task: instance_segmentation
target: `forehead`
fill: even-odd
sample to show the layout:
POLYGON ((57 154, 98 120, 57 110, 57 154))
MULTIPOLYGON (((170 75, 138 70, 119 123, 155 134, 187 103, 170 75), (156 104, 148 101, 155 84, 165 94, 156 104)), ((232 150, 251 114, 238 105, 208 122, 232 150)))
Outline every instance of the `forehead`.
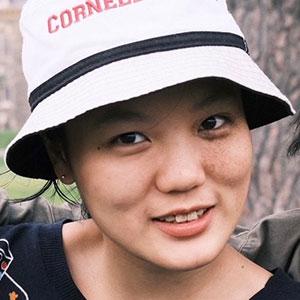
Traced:
POLYGON ((238 86, 227 81, 214 79, 204 79, 202 80, 197 80, 181 84, 132 99, 111 104, 98 108, 82 116, 83 117, 97 115, 97 119, 101 119, 101 121, 113 121, 121 118, 122 119, 138 120, 141 118, 145 119, 148 116, 162 112, 166 109, 171 110, 174 108, 183 106, 192 111, 196 109, 198 110, 207 108, 216 104, 226 103, 240 98, 240 90, 238 86))

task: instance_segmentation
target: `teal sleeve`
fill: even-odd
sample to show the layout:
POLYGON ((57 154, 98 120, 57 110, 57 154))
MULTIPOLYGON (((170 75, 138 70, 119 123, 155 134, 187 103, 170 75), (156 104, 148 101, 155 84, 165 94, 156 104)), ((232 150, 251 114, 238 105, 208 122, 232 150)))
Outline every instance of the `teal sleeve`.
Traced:
POLYGON ((7 225, 11 225, 23 223, 34 223, 38 222, 47 223, 53 223, 65 219, 70 219, 75 220, 81 218, 80 206, 73 206, 66 203, 60 205, 56 205, 52 203, 43 197, 39 197, 33 200, 25 201, 17 203, 12 201, 9 201, 6 193, 2 190, 0 190, 0 226, 7 225))
POLYGON ((263 219, 250 229, 239 227, 236 230, 230 241, 231 245, 244 255, 250 259, 268 270, 272 270, 278 267, 282 268, 296 280, 300 281, 300 208, 291 210, 275 214, 267 217, 263 219))

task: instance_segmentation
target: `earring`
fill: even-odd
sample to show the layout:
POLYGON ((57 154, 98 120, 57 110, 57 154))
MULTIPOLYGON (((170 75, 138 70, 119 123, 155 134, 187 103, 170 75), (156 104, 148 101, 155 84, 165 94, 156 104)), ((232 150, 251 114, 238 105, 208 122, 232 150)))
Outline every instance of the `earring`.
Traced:
POLYGON ((65 175, 61 175, 61 179, 63 180, 67 177, 65 175))

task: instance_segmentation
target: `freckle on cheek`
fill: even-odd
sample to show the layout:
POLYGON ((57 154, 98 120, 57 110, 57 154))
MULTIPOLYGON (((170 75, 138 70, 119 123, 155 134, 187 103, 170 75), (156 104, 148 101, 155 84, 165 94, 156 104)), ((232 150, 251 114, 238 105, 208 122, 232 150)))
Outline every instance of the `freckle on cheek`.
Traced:
POLYGON ((232 187, 242 184, 247 182, 251 172, 251 163, 247 161, 247 158, 242 159, 230 154, 231 153, 222 152, 223 157, 228 159, 221 159, 212 161, 207 167, 207 175, 211 174, 217 181, 232 187))

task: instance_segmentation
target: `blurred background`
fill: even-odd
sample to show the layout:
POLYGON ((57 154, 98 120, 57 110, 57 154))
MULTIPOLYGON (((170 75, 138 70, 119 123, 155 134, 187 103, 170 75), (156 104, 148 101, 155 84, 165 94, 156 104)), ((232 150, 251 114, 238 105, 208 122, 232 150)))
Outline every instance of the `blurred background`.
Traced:
MULTIPOLYGON (((280 89, 293 103, 297 111, 300 107, 300 0, 227 0, 229 8, 242 29, 248 42, 251 56, 280 89)), ((294 118, 290 118, 253 131, 253 137, 255 148, 254 166, 251 186, 245 211, 240 223, 245 226, 249 226, 262 217, 272 213, 293 208, 300 207, 300 171, 299 158, 287 159, 286 154, 287 148, 293 134, 290 124, 294 118)), ((0 173, 7 171, 3 162, 4 149, 25 121, 29 113, 29 108, 27 101, 26 83, 22 74, 21 61, 21 38, 18 27, 18 21, 21 9, 26 0, 0 0, 0 173)), ((26 197, 37 191, 45 182, 38 180, 25 179, 10 172, 0 175, 0 188, 5 189, 10 198, 26 197)), ((44 195, 52 201, 59 201, 50 193, 44 195)))

